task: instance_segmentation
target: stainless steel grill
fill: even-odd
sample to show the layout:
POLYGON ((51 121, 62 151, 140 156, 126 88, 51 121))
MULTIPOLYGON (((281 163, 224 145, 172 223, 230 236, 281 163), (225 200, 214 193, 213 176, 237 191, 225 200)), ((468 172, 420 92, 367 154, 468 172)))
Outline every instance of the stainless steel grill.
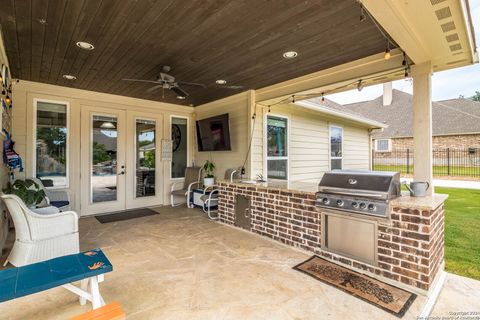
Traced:
POLYGON ((400 176, 398 172, 360 171, 334 170, 324 174, 319 184, 319 190, 316 195, 316 206, 319 208, 326 208, 361 214, 383 217, 387 217, 389 212, 389 204, 390 200, 400 196, 400 176))

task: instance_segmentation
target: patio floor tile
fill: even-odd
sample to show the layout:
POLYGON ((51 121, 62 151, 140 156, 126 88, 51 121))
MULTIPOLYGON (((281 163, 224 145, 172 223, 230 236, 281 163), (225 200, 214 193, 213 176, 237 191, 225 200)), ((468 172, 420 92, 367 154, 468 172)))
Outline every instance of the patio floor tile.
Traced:
MULTIPOLYGON (((294 265, 308 258, 311 254, 288 247, 250 233, 208 220, 200 211, 179 207, 175 208, 164 207, 155 209, 161 214, 127 221, 101 224, 94 218, 80 219, 81 251, 101 247, 114 266, 114 271, 106 275, 104 283, 99 287, 106 302, 117 301, 124 307, 129 319, 333 319, 399 319, 376 307, 292 269, 294 265)), ((61 288, 51 290, 0 304, 0 319, 63 319, 88 311, 90 306, 79 306, 76 296, 61 288)), ((480 282, 450 274, 434 311, 434 315, 448 315, 448 311, 480 311, 480 282)), ((403 319, 415 319, 423 306, 426 297, 419 296, 403 319)))

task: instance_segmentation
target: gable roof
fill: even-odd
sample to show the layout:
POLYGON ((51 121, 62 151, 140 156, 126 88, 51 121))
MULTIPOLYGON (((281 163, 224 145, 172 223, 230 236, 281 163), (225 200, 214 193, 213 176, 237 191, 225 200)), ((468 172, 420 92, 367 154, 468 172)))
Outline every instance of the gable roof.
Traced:
MULTIPOLYGON (((374 134, 374 138, 388 138, 409 137, 413 137, 413 118, 412 103, 413 95, 394 89, 392 92, 392 103, 388 106, 383 106, 383 95, 370 101, 341 105, 334 103, 329 103, 329 107, 342 111, 355 114, 384 123, 389 126, 382 131, 374 134)), ((440 101, 436 102, 432 102, 432 116, 433 120, 432 127, 434 136, 439 135, 450 135, 480 133, 480 102, 476 102, 469 99, 460 98, 440 101)))

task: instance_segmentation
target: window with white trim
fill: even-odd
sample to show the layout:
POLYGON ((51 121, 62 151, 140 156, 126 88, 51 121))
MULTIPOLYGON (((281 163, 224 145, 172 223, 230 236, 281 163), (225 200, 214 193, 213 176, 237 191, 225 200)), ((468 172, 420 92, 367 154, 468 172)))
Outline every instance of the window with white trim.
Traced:
POLYGON ((330 126, 330 170, 339 169, 343 169, 343 128, 335 126, 330 126))
POLYGON ((382 152, 390 152, 391 150, 391 139, 377 139, 379 140, 375 140, 375 151, 382 152))
POLYGON ((272 116, 267 116, 267 178, 287 180, 288 178, 288 122, 287 118, 272 116))
POLYGON ((45 101, 36 101, 36 140, 35 176, 43 181, 45 186, 50 187, 68 187, 68 154, 67 150, 68 132, 67 104, 47 102, 45 101))

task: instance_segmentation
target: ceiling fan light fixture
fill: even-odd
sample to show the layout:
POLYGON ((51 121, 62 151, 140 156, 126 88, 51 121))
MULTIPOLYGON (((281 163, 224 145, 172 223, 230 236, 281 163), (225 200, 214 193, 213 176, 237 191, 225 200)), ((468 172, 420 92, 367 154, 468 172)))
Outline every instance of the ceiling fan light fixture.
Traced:
POLYGON ((219 79, 215 81, 217 85, 218 84, 220 85, 224 85, 228 82, 227 81, 223 79, 219 79))
POLYGON ((115 125, 111 122, 107 121, 103 123, 99 126, 103 129, 114 129, 115 127, 115 125))
POLYGON ((76 76, 67 74, 64 74, 63 77, 64 79, 71 80, 75 80, 77 79, 76 76))
POLYGON ((283 57, 286 59, 292 59, 297 57, 298 55, 299 54, 295 51, 288 51, 283 53, 283 57))
POLYGON ((76 45, 80 48, 85 50, 89 50, 89 51, 94 49, 94 46, 91 44, 87 42, 79 41, 80 42, 76 42, 76 45))

